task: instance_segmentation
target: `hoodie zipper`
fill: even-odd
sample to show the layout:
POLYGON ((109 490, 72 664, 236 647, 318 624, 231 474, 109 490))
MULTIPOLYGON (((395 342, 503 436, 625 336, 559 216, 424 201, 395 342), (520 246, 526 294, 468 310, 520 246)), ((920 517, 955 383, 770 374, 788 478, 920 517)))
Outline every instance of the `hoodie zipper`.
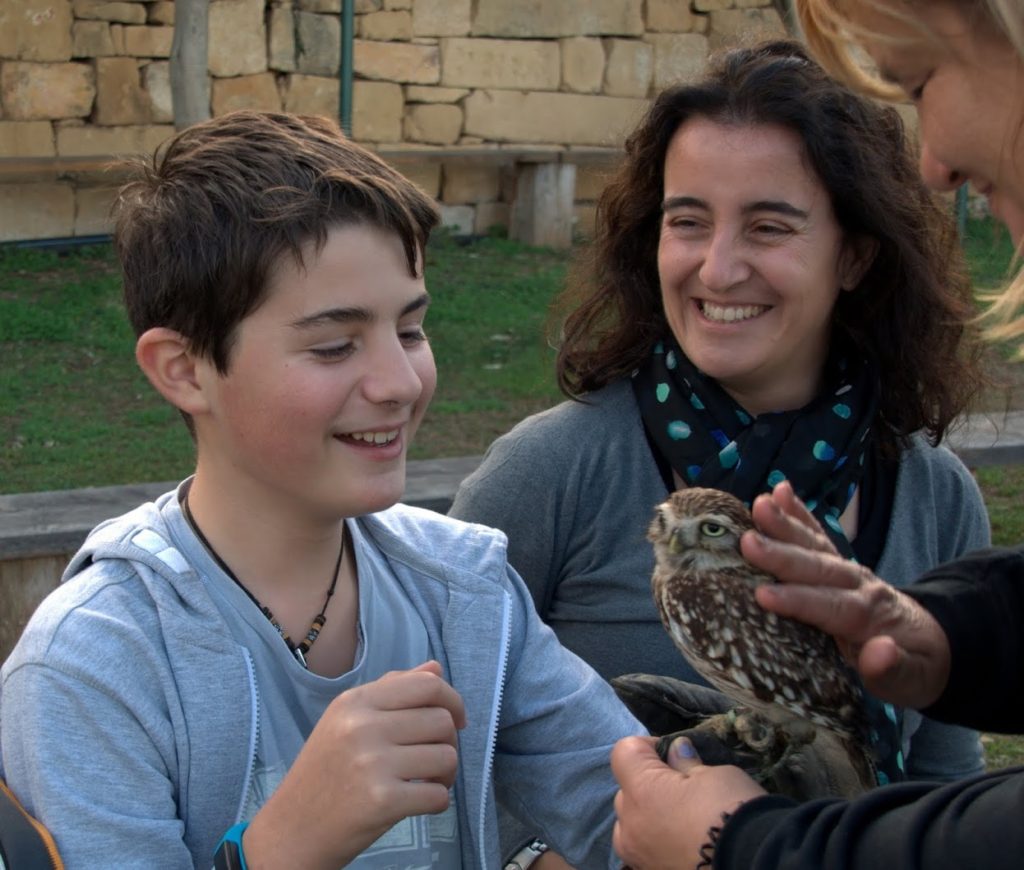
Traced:
POLYGON ((251 717, 252 725, 250 733, 249 752, 249 764, 243 784, 240 800, 235 816, 235 823, 242 821, 242 814, 248 801, 248 797, 255 774, 258 757, 260 729, 259 696, 259 690, 255 675, 255 668, 249 650, 243 648, 243 653, 246 664, 249 681, 251 705, 251 717))
POLYGON ((480 850, 480 868, 488 867, 485 840, 485 818, 489 788, 493 769, 497 730, 503 696, 504 683, 507 675, 511 629, 511 595, 502 589, 503 597, 501 636, 497 688, 491 710, 488 731, 488 739, 481 784, 482 791, 479 802, 480 812, 478 823, 480 834, 479 846, 480 850))

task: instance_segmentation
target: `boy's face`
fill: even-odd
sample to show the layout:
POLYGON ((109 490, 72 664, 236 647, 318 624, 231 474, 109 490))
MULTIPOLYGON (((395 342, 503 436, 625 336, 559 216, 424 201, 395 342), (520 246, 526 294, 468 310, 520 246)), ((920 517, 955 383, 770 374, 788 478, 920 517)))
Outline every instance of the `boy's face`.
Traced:
POLYGON ((332 229, 319 256, 307 247, 304 270, 289 257, 283 257, 271 277, 266 301, 239 324, 230 355, 228 374, 219 376, 212 364, 203 364, 204 387, 210 398, 210 413, 196 417, 200 470, 249 508, 263 503, 327 521, 383 509, 398 501, 404 492, 406 451, 436 387, 436 366, 423 327, 428 301, 423 278, 410 277, 402 244, 396 235, 358 224, 332 229))

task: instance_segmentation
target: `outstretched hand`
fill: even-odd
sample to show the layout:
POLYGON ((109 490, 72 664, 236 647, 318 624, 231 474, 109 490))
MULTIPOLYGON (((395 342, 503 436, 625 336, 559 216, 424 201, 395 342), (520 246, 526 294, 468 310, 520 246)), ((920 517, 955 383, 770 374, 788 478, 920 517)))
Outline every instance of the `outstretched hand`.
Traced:
POLYGON ((751 511, 758 532, 746 532, 741 541, 742 555, 753 564, 779 578, 780 584, 760 586, 756 592, 758 603, 765 609, 815 626, 833 636, 842 655, 856 668, 869 692, 880 698, 906 707, 923 708, 937 700, 948 682, 950 667, 949 640, 935 619, 915 601, 884 582, 866 568, 839 555, 815 519, 795 495, 785 481, 755 500, 751 511))
POLYGON ((710 828, 723 825, 723 813, 733 812, 744 801, 767 793, 736 766, 704 766, 687 738, 678 738, 669 749, 669 765, 662 762, 655 750, 656 738, 627 737, 619 741, 611 753, 611 767, 620 788, 615 798, 616 820, 613 837, 613 849, 626 865, 637 870, 675 870, 696 867, 702 859, 701 847, 710 841, 710 828))

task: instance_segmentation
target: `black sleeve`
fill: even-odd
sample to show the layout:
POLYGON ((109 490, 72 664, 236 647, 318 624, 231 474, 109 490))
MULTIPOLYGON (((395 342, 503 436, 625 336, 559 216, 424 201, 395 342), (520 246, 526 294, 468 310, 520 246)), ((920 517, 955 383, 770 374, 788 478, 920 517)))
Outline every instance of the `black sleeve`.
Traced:
POLYGON ((949 784, 914 782, 881 787, 853 800, 825 799, 798 805, 787 798, 768 796, 744 804, 725 824, 716 848, 713 866, 717 870, 809 870, 826 867, 830 870, 878 870, 885 867, 906 870, 1020 869, 1024 847, 1024 825, 1018 824, 1024 809, 1024 768, 1015 768, 949 784))
POLYGON ((1007 733, 1024 733, 1024 557, 1019 550, 987 549, 937 567, 903 590, 923 605, 937 620, 947 634, 951 650, 951 674, 947 688, 936 704, 922 712, 931 718, 988 731, 1007 733))

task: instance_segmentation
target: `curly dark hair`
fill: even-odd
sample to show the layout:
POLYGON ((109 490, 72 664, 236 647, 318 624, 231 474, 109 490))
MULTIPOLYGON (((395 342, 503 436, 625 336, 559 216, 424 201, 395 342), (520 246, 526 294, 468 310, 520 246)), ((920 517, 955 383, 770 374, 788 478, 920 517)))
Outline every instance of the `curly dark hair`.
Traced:
POLYGON ((625 144, 625 156, 599 200, 594 238, 573 266, 568 286, 556 304, 558 338, 557 377, 563 393, 574 399, 629 375, 669 331, 661 302, 657 258, 662 212, 664 160, 670 141, 680 126, 693 116, 736 125, 776 125, 794 131, 803 142, 806 159, 827 191, 839 226, 848 237, 876 239, 878 254, 853 291, 841 293, 833 313, 833 340, 845 336, 877 368, 880 384, 877 442, 888 455, 894 455, 914 431, 924 431, 935 444, 983 385, 980 345, 973 325, 972 293, 949 207, 936 198, 923 183, 899 113, 855 93, 827 75, 797 41, 775 40, 728 51, 712 59, 702 80, 668 88, 659 95, 625 144))

